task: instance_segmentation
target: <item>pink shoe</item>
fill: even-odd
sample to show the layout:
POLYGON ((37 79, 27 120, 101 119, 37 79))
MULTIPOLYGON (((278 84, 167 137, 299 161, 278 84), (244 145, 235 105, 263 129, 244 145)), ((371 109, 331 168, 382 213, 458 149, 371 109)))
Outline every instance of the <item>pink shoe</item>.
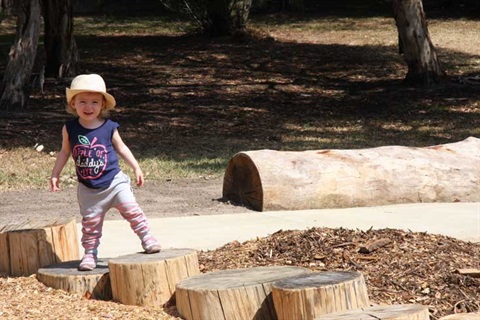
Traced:
POLYGON ((146 254, 150 254, 157 253, 161 251, 161 246, 158 242, 154 237, 149 237, 146 241, 142 242, 142 246, 146 254))
POLYGON ((92 253, 88 253, 84 255, 79 265, 78 270, 81 271, 91 271, 96 268, 97 258, 98 257, 94 254, 92 253))

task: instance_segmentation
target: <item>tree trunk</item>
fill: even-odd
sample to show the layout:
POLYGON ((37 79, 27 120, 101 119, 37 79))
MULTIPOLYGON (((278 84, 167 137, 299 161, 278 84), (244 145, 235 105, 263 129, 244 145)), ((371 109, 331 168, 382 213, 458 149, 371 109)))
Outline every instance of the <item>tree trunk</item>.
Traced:
POLYGON ((217 271, 190 277, 178 283, 176 290, 176 307, 182 318, 187 320, 198 319, 264 319, 277 319, 271 294, 273 282, 290 277, 302 275, 311 272, 307 268, 289 266, 273 266, 271 267, 257 267, 245 269, 236 269, 217 271))
POLYGON ((408 72, 405 80, 409 83, 416 84, 430 84, 438 81, 446 75, 441 68, 435 52, 435 49, 431 41, 423 8, 422 0, 393 0, 393 6, 394 16, 399 36, 399 42, 400 50, 403 54, 408 67, 408 72))
POLYGON ((480 193, 480 139, 471 137, 460 142, 421 148, 398 146, 389 146, 367 149, 345 150, 316 150, 297 152, 266 150, 240 152, 230 159, 225 172, 223 187, 223 197, 259 211, 313 209, 372 206, 405 203, 432 202, 476 202, 480 193))
POLYGON ((204 27, 206 32, 215 37, 232 35, 239 31, 244 30, 247 24, 248 17, 251 6, 252 0, 211 0, 206 2, 207 20, 206 26, 204 27))
POLYGON ((9 61, 6 68, 2 85, 0 92, 0 110, 8 111, 13 110, 18 111, 26 107, 30 86, 30 78, 35 59, 39 37, 41 10, 39 0, 18 0, 14 2, 14 7, 17 17, 16 37, 9 53, 9 61))
POLYGON ((348 271, 331 271, 329 272, 318 272, 292 277, 282 280, 273 283, 272 292, 275 309, 279 320, 286 320, 297 319, 312 320, 323 315, 355 309, 369 307, 370 304, 366 285, 362 274, 358 272, 348 271))
POLYGON ((78 70, 78 52, 73 33, 73 7, 72 0, 43 0, 44 7, 45 41, 45 54, 46 58, 45 65, 45 76, 62 78, 67 77, 72 77, 76 75, 78 70))

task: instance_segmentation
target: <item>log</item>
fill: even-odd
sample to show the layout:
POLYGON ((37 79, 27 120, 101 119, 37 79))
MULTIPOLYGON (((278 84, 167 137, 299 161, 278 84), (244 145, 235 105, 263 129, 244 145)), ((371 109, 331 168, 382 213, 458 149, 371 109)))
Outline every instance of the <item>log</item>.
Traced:
POLYGON ((168 249, 155 254, 136 253, 115 258, 109 260, 110 277, 112 288, 112 295, 114 301, 129 305, 156 307, 161 307, 174 297, 175 289, 176 284, 183 279, 196 275, 200 273, 197 252, 192 249, 168 249))
POLYGON ((80 260, 69 261, 53 265, 38 269, 36 278, 50 288, 60 289, 73 294, 77 294, 83 297, 107 301, 112 299, 112 295, 111 288, 108 265, 108 259, 98 259, 96 268, 91 271, 78 271, 80 260))
POLYGON ((275 309, 279 320, 302 319, 314 319, 320 315, 365 307, 369 306, 369 299, 366 286, 363 275, 359 272, 347 271, 332 271, 330 272, 317 272, 284 279, 273 283, 272 292, 275 309))
POLYGON ((372 206, 403 203, 432 202, 478 202, 480 192, 480 139, 471 137, 459 142, 420 148, 401 146, 386 146, 368 149, 348 150, 321 150, 296 152, 267 150, 247 151, 238 153, 231 158, 225 171, 223 185, 223 197, 233 202, 241 204, 258 211, 334 208, 372 206))
POLYGON ((288 266, 274 266, 272 267, 257 267, 245 269, 237 269, 217 271, 195 276, 181 281, 177 284, 176 299, 176 306, 181 317, 187 320, 194 319, 276 319, 276 316, 271 295, 272 282, 288 277, 309 273, 308 269, 300 267, 288 266))
POLYGON ((415 304, 410 305, 388 305, 376 306, 347 311, 345 312, 328 314, 320 316, 316 320, 430 320, 428 307, 426 306, 415 304))
POLYGON ((76 221, 73 219, 66 221, 59 221, 36 224, 33 223, 23 224, 24 229, 3 228, 4 232, 0 233, 0 273, 4 273, 12 276, 28 276, 36 273, 39 268, 53 264, 72 260, 79 259, 79 243, 77 232, 76 221))
POLYGON ((438 320, 479 320, 480 318, 480 313, 457 313, 459 314, 454 314, 442 317, 438 320))

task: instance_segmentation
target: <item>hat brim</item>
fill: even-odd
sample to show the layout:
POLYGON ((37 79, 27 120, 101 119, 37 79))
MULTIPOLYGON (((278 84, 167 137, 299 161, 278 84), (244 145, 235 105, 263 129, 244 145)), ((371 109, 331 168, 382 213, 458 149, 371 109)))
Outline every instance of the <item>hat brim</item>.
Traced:
POLYGON ((97 91, 93 90, 77 89, 72 89, 66 88, 66 98, 69 105, 74 96, 78 94, 79 93, 86 92, 90 92, 99 93, 103 95, 106 101, 106 105, 105 106, 106 110, 110 110, 114 108, 116 106, 116 102, 115 98, 111 95, 105 92, 97 91))

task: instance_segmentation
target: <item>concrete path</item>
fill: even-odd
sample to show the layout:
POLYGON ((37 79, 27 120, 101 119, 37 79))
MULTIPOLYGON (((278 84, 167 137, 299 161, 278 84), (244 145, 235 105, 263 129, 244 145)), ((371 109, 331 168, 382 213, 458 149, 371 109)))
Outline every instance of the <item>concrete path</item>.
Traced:
MULTIPOLYGON (((234 240, 241 242, 260 237, 264 237, 281 229, 286 230, 304 230, 311 227, 320 227, 356 229, 362 230, 388 228, 399 229, 451 236, 465 241, 480 242, 480 203, 432 203, 430 204, 407 204, 359 208, 283 211, 261 212, 251 212, 240 214, 195 216, 150 219, 151 228, 164 248, 191 248, 199 250, 212 250, 234 240)), ((105 221, 102 241, 99 248, 99 256, 105 258, 138 252, 142 250, 139 240, 124 220, 105 221)), ((79 224, 79 238, 81 235, 79 224)))

